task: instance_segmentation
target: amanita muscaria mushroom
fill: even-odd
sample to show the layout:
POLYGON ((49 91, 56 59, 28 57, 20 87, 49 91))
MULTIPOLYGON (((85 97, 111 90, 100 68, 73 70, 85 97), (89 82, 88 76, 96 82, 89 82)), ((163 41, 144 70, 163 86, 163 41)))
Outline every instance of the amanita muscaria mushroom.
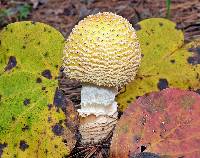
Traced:
POLYGON ((106 137, 111 131, 114 128, 117 121, 117 102, 115 102, 115 97, 118 92, 118 88, 123 86, 134 79, 141 60, 141 55, 140 46, 134 29, 130 23, 124 18, 113 13, 104 12, 94 15, 90 15, 78 23, 73 29, 66 42, 64 52, 64 72, 69 78, 78 80, 82 83, 81 98, 81 109, 77 110, 81 118, 81 123, 79 130, 82 136, 81 142, 85 144, 90 143, 97 143, 106 137))

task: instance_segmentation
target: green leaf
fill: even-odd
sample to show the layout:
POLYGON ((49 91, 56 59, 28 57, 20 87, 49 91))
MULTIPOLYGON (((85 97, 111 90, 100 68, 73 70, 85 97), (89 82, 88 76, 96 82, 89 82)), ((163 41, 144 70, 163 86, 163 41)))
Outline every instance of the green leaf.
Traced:
POLYGON ((25 5, 21 5, 18 7, 19 17, 20 20, 25 19, 27 18, 30 12, 31 8, 31 6, 27 4, 23 4, 25 5))
POLYGON ((152 18, 140 22, 137 25, 138 30, 137 33, 141 46, 143 56, 139 70, 135 80, 130 83, 122 89, 117 97, 117 100, 119 104, 120 110, 124 110, 128 105, 130 103, 136 99, 136 98, 152 91, 156 91, 161 90, 168 87, 178 87, 184 89, 188 89, 195 90, 200 89, 200 63, 198 63, 200 57, 198 57, 198 49, 200 46, 200 42, 195 44, 184 45, 184 38, 182 30, 177 30, 175 23, 165 19, 157 18, 152 18))
POLYGON ((18 22, 11 24, 4 28, 0 35, 0 114, 0 153, 2 157, 15 157, 19 158, 32 157, 61 157, 69 154, 75 143, 75 137, 65 125, 65 114, 54 105, 53 106, 54 95, 57 85, 57 77, 61 63, 62 52, 64 44, 64 37, 56 30, 48 25, 36 22, 18 22))
POLYGON ((167 8, 166 17, 169 18, 170 18, 170 12, 171 0, 166 0, 166 4, 167 8))

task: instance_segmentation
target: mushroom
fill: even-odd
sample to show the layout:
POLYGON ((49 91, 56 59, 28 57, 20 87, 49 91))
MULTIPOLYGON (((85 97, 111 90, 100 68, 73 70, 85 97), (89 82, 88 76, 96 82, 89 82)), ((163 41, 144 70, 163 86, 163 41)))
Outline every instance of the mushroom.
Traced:
POLYGON ((85 144, 92 143, 97 143, 105 139, 115 126, 117 122, 117 118, 118 114, 117 109, 117 102, 115 101, 115 97, 118 93, 118 89, 134 79, 141 60, 141 54, 139 42, 134 29, 130 23, 124 18, 111 12, 105 12, 92 15, 90 15, 81 21, 73 28, 71 33, 66 41, 64 50, 63 65, 65 74, 71 79, 79 80, 82 84, 81 95, 81 109, 78 109, 78 112, 81 117, 81 124, 79 128, 79 131, 82 136, 81 143, 85 144))

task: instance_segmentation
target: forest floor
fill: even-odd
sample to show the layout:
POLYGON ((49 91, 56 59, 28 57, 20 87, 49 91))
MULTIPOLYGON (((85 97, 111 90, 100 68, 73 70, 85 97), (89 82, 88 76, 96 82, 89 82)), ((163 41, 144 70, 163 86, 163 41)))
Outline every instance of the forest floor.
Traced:
MULTIPOLYGON (((71 31, 72 28, 82 19, 87 16, 87 15, 105 11, 113 12, 122 16, 128 19, 133 25, 142 20, 147 18, 156 17, 161 17, 165 19, 167 12, 166 0, 106 0, 0 0, 0 27, 4 26, 8 23, 21 20, 31 20, 36 21, 43 22, 52 26, 56 28, 62 32, 65 37, 67 37, 71 31)), ((169 19, 177 23, 177 28, 182 29, 185 33, 185 37, 186 41, 191 40, 191 38, 195 38, 200 35, 200 0, 172 0, 171 3, 170 14, 169 19)))
MULTIPOLYGON (((157 17, 166 18, 167 12, 166 1, 162 0, 156 1, 158 0, 0 0, 0 29, 9 23, 17 21, 25 20, 29 20, 41 22, 51 25, 57 29, 67 38, 73 27, 82 19, 88 15, 97 13, 105 11, 109 12, 113 12, 124 17, 128 19, 133 26, 140 21, 148 18, 157 17)), ((185 38, 185 42, 188 42, 192 40, 200 37, 200 0, 172 0, 171 2, 170 15, 168 19, 173 21, 177 24, 176 28, 184 31, 185 38)), ((88 147, 84 148, 78 144, 73 152, 74 156, 72 157, 86 157, 86 158, 99 156, 100 157, 108 157, 111 134, 106 142, 92 147, 88 147), (90 152, 81 152, 85 150, 90 152)), ((76 81, 72 81, 67 78, 61 73, 60 79, 59 81, 61 89, 64 91, 66 97, 72 101, 75 105, 79 105, 80 101, 80 93, 81 85, 76 81)))

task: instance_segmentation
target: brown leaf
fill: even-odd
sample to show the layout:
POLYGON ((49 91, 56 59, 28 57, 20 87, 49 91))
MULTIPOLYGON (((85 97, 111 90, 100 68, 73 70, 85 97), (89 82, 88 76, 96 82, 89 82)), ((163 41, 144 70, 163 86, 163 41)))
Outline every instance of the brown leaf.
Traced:
POLYGON ((36 7, 40 4, 39 3, 43 4, 47 3, 48 0, 30 0, 33 5, 34 10, 36 8, 38 8, 36 7))
POLYGON ((72 102, 73 101, 71 101, 68 99, 66 99, 66 113, 65 111, 66 119, 66 123, 67 127, 71 130, 69 131, 72 131, 72 133, 77 133, 78 128, 79 124, 79 120, 78 113, 75 108, 72 102))
POLYGON ((136 100, 136 102, 129 106, 122 116, 117 125, 114 134, 111 147, 111 158, 128 158, 129 155, 136 154, 142 152, 142 151, 154 153, 163 156, 168 156, 173 158, 182 157, 187 158, 196 157, 194 158, 200 157, 200 95, 194 92, 176 89, 166 89, 159 92, 154 92, 143 96, 136 100))

